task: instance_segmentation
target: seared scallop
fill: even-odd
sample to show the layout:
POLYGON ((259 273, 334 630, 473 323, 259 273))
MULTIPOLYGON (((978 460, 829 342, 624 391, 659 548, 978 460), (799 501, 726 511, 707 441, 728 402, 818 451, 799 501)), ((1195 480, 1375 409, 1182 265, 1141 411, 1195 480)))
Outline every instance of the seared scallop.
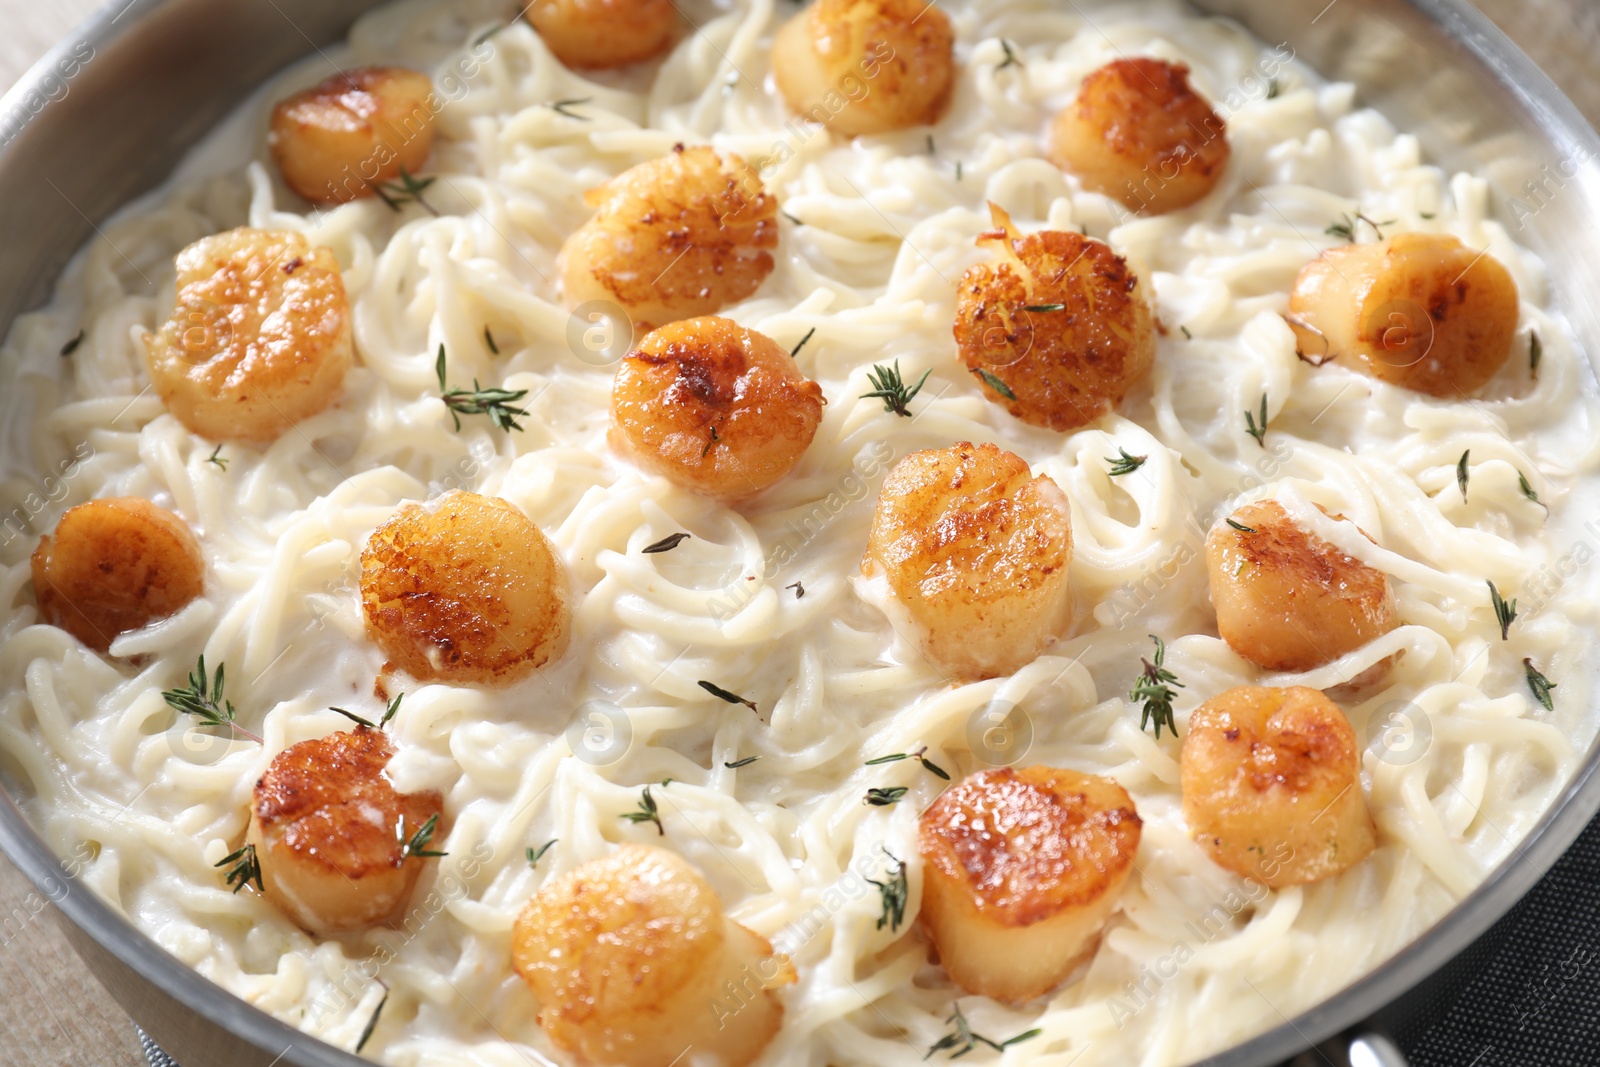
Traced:
POLYGON ((1134 270, 1106 244, 1071 232, 1047 231, 1020 237, 1007 213, 990 204, 996 228, 980 236, 979 245, 994 248, 996 261, 970 268, 959 282, 954 333, 961 359, 987 397, 1030 424, 1060 431, 1086 426, 1114 408, 1130 390, 1147 379, 1155 354, 1154 318, 1134 270))
POLYGON ((774 268, 772 251, 777 245, 777 201, 765 191, 759 173, 737 155, 720 155, 710 147, 678 147, 668 155, 638 165, 585 195, 586 203, 598 210, 565 241, 559 257, 564 294, 569 308, 595 300, 616 304, 629 316, 638 332, 681 319, 712 314, 753 294, 774 268))
POLYGON ((1394 629, 1399 623, 1388 577, 1297 526, 1279 502, 1266 500, 1243 506, 1211 531, 1205 545, 1212 603, 1216 611, 1220 635, 1236 653, 1266 670, 1301 672, 1324 665, 1394 629))
POLYGON ((455 490, 428 504, 405 506, 373 533, 361 556, 360 592, 369 634, 396 667, 419 679, 466 684, 510 684, 563 654, 571 628, 570 589, 566 568, 547 537, 520 511, 502 499, 455 490))
POLYGON ((313 87, 279 102, 273 110, 267 142, 289 188, 313 203, 337 203, 372 196, 376 185, 396 179, 403 172, 416 173, 426 164, 432 149, 435 115, 439 107, 428 75, 400 67, 366 67, 336 74, 313 87))
POLYGON ((445 835, 438 825, 443 801, 438 793, 400 794, 383 773, 395 751, 382 731, 360 727, 293 745, 275 757, 255 787, 247 843, 254 846, 266 896, 299 926, 319 936, 330 936, 390 921, 404 909, 426 858, 416 852, 436 852, 445 835))
POLYGON ((1316 363, 1332 359, 1383 381, 1437 397, 1464 398, 1476 392, 1495 375, 1508 358, 1519 315, 1518 290, 1509 272, 1498 260, 1447 235, 1406 233, 1373 243, 1332 248, 1302 269, 1291 294, 1289 320, 1302 355, 1316 363))
POLYGON ((789 354, 767 336, 716 316, 676 322, 649 333, 619 365, 612 388, 612 445, 644 469, 660 474, 689 490, 726 501, 736 501, 765 489, 792 471, 812 441, 825 403, 820 386, 802 376, 789 354))
POLYGON ((772 57, 775 82, 793 113, 847 135, 880 133, 936 122, 946 107, 955 81, 954 34, 949 17, 924 0, 818 0, 785 22, 774 37, 772 57))
POLYGON ((582 70, 615 68, 653 58, 670 48, 676 36, 679 22, 678 8, 671 0, 534 0, 526 5, 526 17, 553 54, 567 67, 582 70))
POLYGON ((1235 687, 1203 703, 1191 715, 1182 747, 1181 777, 1184 817, 1194 838, 1219 866, 1274 888, 1309 883, 1342 872, 1365 858, 1375 847, 1376 831, 1363 794, 1356 734, 1342 710, 1321 692, 1307 688, 1235 687))
POLYGON ((52 535, 43 535, 30 561, 36 601, 43 620, 66 631, 91 648, 104 653, 119 634, 137 630, 173 614, 203 593, 204 563, 198 542, 182 518, 141 498, 120 497, 95 500, 72 508, 63 515, 52 535))
POLYGON ((292 425, 327 408, 338 396, 353 359, 350 307, 337 261, 329 249, 312 245, 297 232, 241 228, 200 239, 177 256, 177 294, 173 313, 154 335, 145 334, 146 360, 152 384, 168 409, 190 430, 213 441, 272 442, 292 425))
POLYGON ((1231 156, 1225 121, 1189 86, 1187 66, 1147 57, 1118 58, 1087 75, 1075 100, 1058 113, 1053 123, 1049 156, 1059 167, 1080 177, 1086 189, 1116 198, 1130 209, 1158 215, 1191 205, 1212 191, 1231 156))
POLYGON ((551 1041, 583 1062, 618 1067, 668 1067, 692 1050, 685 1062, 715 1062, 721 1067, 743 1067, 757 1057, 778 1031, 784 1010, 774 990, 795 980, 792 965, 763 938, 726 917, 720 899, 699 872, 675 854, 659 848, 631 844, 549 881, 526 905, 512 930, 512 963, 539 1001, 539 1024, 551 1041))
POLYGON ((1072 550, 1070 504, 1048 476, 1034 477, 1022 458, 991 445, 961 442, 952 448, 914 452, 894 466, 880 492, 862 566, 864 597, 878 605, 936 666, 961 678, 978 679, 1011 673, 1035 658, 1061 632, 1068 610, 1068 567, 1072 550))
POLYGON ((1027 1001, 1051 991, 1093 950, 1131 872, 1143 825, 1127 792, 1109 779, 1053 767, 1035 766, 1016 770, 1004 767, 973 774, 939 797, 920 818, 920 845, 924 874, 921 918, 949 975, 969 992, 1011 1002, 1027 1001))

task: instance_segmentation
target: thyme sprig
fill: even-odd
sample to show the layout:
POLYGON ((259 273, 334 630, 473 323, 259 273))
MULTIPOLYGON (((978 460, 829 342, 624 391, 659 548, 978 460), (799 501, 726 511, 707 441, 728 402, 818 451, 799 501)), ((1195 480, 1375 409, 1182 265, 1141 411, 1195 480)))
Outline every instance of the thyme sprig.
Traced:
POLYGON ((1108 473, 1108 477, 1118 477, 1132 473, 1140 468, 1147 460, 1149 456, 1135 456, 1128 453, 1126 449, 1119 446, 1119 457, 1104 457, 1111 466, 1108 473))
POLYGON ((220 456, 220 452, 222 445, 218 444, 214 449, 213 453, 207 457, 207 462, 215 465, 225 472, 230 459, 220 456))
POLYGON ((264 892, 261 869, 254 844, 246 844, 214 865, 215 868, 229 868, 226 872, 226 884, 232 887, 235 894, 253 882, 257 892, 264 892))
POLYGON ((552 839, 536 849, 530 846, 525 849, 525 856, 530 868, 536 868, 539 861, 560 839, 552 839))
POLYGON ((862 399, 878 398, 883 400, 886 411, 903 417, 912 417, 908 405, 921 390, 931 373, 931 368, 927 369, 915 385, 908 388, 904 382, 896 359, 891 366, 874 365, 868 373, 869 382, 874 386, 873 391, 861 395, 862 399))
POLYGON ((398 694, 387 704, 385 713, 377 723, 341 707, 331 707, 327 709, 345 717, 361 726, 371 729, 384 729, 396 715, 400 707, 404 694, 398 694))
POLYGON ((1141 658, 1142 672, 1129 693, 1130 702, 1143 704, 1139 729, 1144 730, 1153 721, 1156 740, 1160 739, 1162 726, 1169 728, 1174 738, 1178 736, 1173 715, 1172 701, 1178 696, 1172 686, 1184 687, 1172 672, 1164 667, 1165 645, 1161 638, 1152 634, 1150 636, 1156 647, 1154 661, 1141 658))
POLYGON ((368 183, 374 192, 392 211, 399 212, 405 204, 416 203, 436 217, 440 214, 432 205, 427 202, 423 195, 436 181, 436 177, 420 178, 411 174, 405 167, 400 166, 398 181, 368 183))
POLYGON ((1463 452, 1456 466, 1456 479, 1463 503, 1467 503, 1468 498, 1469 466, 1470 449, 1463 452))
POLYGON ((918 761, 924 769, 945 781, 950 781, 951 777, 949 773, 926 757, 927 746, 923 745, 912 752, 894 753, 869 760, 865 762, 864 766, 876 766, 910 759, 918 761))
POLYGON ((522 430, 522 426, 516 421, 517 417, 528 417, 529 410, 512 405, 527 396, 528 390, 508 390, 501 388, 483 389, 475 377, 471 390, 447 387, 447 361, 445 345, 440 343, 435 368, 443 400, 452 415, 456 431, 461 428, 461 415, 488 415, 495 426, 504 431, 522 430))
POLYGON ((930 1048, 922 1059, 927 1060, 940 1051, 949 1051, 949 1059, 956 1059, 975 1051, 979 1045, 985 1045, 997 1051, 1003 1051, 1007 1048, 1037 1036, 1043 1031, 1039 1028, 1031 1029, 999 1042, 973 1032, 958 1003, 953 1006, 953 1014, 944 1021, 954 1026, 953 1032, 943 1036, 930 1048))
POLYGON ((874 927, 881 930, 887 925, 893 933, 903 924, 909 891, 905 864, 885 848, 884 852, 892 864, 885 875, 885 880, 865 879, 871 884, 878 887, 883 910, 874 927))
POLYGON ((434 813, 412 836, 407 837, 404 814, 400 818, 396 827, 396 839, 400 846, 402 863, 413 855, 422 858, 435 858, 447 856, 446 852, 428 849, 437 831, 439 815, 434 813))
POLYGON ((1487 583, 1491 596, 1491 600, 1500 629, 1503 641, 1509 640, 1509 628, 1517 616, 1517 598, 1511 598, 1508 602, 1500 593, 1491 579, 1487 583))
POLYGON ((1244 412, 1247 434, 1256 439, 1259 446, 1264 448, 1264 437, 1267 430, 1268 416, 1268 397, 1266 392, 1262 393, 1259 409, 1259 422, 1257 416, 1248 410, 1244 412))
POLYGON ((642 791, 642 796, 637 810, 623 813, 619 818, 625 821, 636 824, 651 822, 657 826, 659 836, 664 836, 664 827, 661 821, 658 805, 651 793, 650 786, 646 785, 642 791))
POLYGON ((723 688, 709 681, 701 680, 697 684, 704 690, 719 699, 732 704, 741 704, 753 711, 759 712, 757 705, 752 701, 723 688))
POLYGON ((909 787, 897 786, 893 787, 873 787, 868 789, 863 800, 863 804, 882 807, 891 806, 903 798, 909 790, 909 787))
POLYGON ((166 703, 177 712, 194 716, 207 726, 225 727, 260 744, 264 743, 261 737, 247 730, 236 722, 237 710, 224 696, 224 664, 219 664, 213 679, 208 679, 203 654, 198 657, 196 669, 189 673, 187 687, 163 691, 162 696, 166 703))
POLYGON ((1351 243, 1356 242, 1358 225, 1362 221, 1372 227, 1378 240, 1383 240, 1381 227, 1394 225, 1396 220, 1387 220, 1381 223, 1373 220, 1358 210, 1353 218, 1348 214, 1341 214, 1340 220, 1330 225, 1324 232, 1329 235, 1340 237, 1351 243))

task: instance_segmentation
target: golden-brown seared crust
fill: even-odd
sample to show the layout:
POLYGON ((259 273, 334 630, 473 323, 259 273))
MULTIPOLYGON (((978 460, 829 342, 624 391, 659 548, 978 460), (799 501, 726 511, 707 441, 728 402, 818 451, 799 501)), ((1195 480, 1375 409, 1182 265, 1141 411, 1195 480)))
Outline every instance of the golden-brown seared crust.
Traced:
POLYGON ((789 354, 768 337, 723 318, 705 317, 674 323, 651 332, 619 365, 612 392, 613 442, 640 465, 694 491, 730 501, 764 490, 790 471, 808 448, 821 418, 824 401, 820 385, 801 376, 789 354))
POLYGON ((541 530, 507 501, 456 490, 429 504, 405 506, 375 531, 362 552, 360 588, 368 632, 396 666, 419 679, 443 679, 458 683, 507 684, 558 657, 565 649, 570 627, 570 592, 566 568, 541 530))
POLYGON ((1341 709, 1321 692, 1303 687, 1237 687, 1208 700, 1191 714, 1182 749, 1182 786, 1185 817, 1196 840, 1223 867, 1273 887, 1311 882, 1343 870, 1369 855, 1375 845, 1375 830, 1361 789, 1359 751, 1355 732, 1341 709))
POLYGON ((526 4, 526 17, 554 55, 567 67, 580 70, 610 69, 654 58, 670 48, 678 34, 679 14, 672 0, 533 0, 526 4))
POLYGON ((204 563, 198 542, 182 518, 141 498, 120 497, 94 500, 67 510, 52 535, 43 535, 30 561, 35 595, 43 621, 62 628, 94 650, 105 652, 117 635, 129 632, 171 615, 203 593, 204 563))
POLYGON ((861 571, 869 580, 884 576, 890 594, 920 632, 920 648, 937 665, 962 677, 983 678, 1012 672, 1033 659, 1056 635, 1065 618, 1072 543, 1070 505, 1049 477, 1034 477, 1023 459, 993 445, 962 442, 950 448, 912 453, 893 467, 880 492, 861 571))
POLYGON ((374 185, 397 178, 403 170, 415 174, 423 168, 431 152, 437 103, 433 99, 432 80, 421 72, 399 67, 362 67, 338 74, 279 102, 272 112, 268 143, 287 185, 297 194, 314 203, 337 203, 372 196, 374 185))
POLYGON ((777 246, 777 201, 765 191, 758 172, 737 155, 722 156, 708 146, 678 147, 669 155, 638 165, 585 195, 586 202, 597 209, 596 215, 570 236, 561 253, 564 293, 571 307, 596 299, 615 301, 632 317, 636 331, 694 316, 709 315, 754 293, 775 266, 770 250, 777 246))
POLYGON ((1088 189, 1118 198, 1129 208, 1157 214, 1187 206, 1206 195, 1217 182, 1231 155, 1225 121, 1189 86, 1187 66, 1148 57, 1119 58, 1088 74, 1075 101, 1060 112, 1053 125, 1050 158, 1059 166, 1078 175, 1088 189))
POLYGON ((920 849, 925 863, 969 894, 976 909, 990 921, 1013 927, 1028 926, 1099 899, 1125 876, 1138 849, 1142 824, 1127 793, 1110 780, 1052 767, 1036 766, 1016 770, 1006 767, 973 774, 945 793, 921 816, 920 849))
POLYGON ((148 368, 153 386, 169 410, 192 431, 214 441, 271 442, 293 424, 323 410, 337 397, 353 358, 350 307, 338 264, 329 249, 311 245, 300 233, 240 228, 201 239, 177 256, 177 296, 173 314, 154 335, 146 335, 148 368))
POLYGON ((1332 248, 1302 269, 1291 294, 1289 317, 1301 355, 1314 363, 1334 359, 1378 379, 1433 396, 1459 400, 1480 390, 1507 361, 1519 316, 1519 298, 1514 279, 1498 260, 1447 235, 1406 233, 1373 243, 1332 248))
POLYGON ((1389 577, 1298 527, 1279 502, 1268 500, 1242 506, 1230 518, 1233 522, 1218 524, 1207 537, 1206 552, 1212 602, 1217 612, 1219 633, 1235 652, 1267 670, 1304 671, 1323 665, 1395 628, 1399 624, 1389 577))
POLYGON ((774 40, 773 65, 776 84, 793 112, 847 135, 879 133, 936 122, 948 106, 955 79, 954 34, 950 20, 940 9, 916 0, 818 0, 781 27, 774 40))
POLYGON ((758 1056, 782 1025, 783 1007, 773 990, 796 980, 793 967, 766 940, 727 918, 713 889, 697 871, 677 855, 655 847, 628 844, 606 857, 585 864, 547 883, 525 907, 512 930, 512 963, 540 1002, 539 1024, 554 1044, 586 1062, 621 1067, 671 1067, 691 1045, 699 1058, 728 1067, 744 1067, 758 1056))
POLYGON ((996 212, 1000 227, 979 239, 1000 251, 999 261, 970 268, 959 283, 954 333, 963 365, 977 374, 978 385, 987 397, 1030 424, 1061 431, 1088 425, 1116 406, 1132 388, 1146 380, 1154 359, 1154 320, 1134 270, 1106 244, 1071 232, 1046 231, 1018 238, 1002 213, 996 212), (1004 396, 989 378, 1001 381, 1013 397, 1004 396))
POLYGON ((298 743, 277 755, 255 787, 253 815, 262 832, 276 842, 275 847, 293 853, 293 863, 316 865, 356 881, 378 871, 400 868, 404 858, 397 830, 403 817, 408 839, 432 817, 442 814, 442 798, 438 793, 399 794, 383 773, 395 750, 383 732, 359 726, 353 730, 298 743))

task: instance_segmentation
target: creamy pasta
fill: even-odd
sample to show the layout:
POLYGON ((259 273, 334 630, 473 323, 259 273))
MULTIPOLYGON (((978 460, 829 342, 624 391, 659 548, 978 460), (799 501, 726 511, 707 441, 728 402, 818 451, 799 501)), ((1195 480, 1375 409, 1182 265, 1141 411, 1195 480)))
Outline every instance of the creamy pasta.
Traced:
MULTIPOLYGON (((502 0, 397 0, 358 21, 346 45, 283 73, 190 157, 167 188, 122 212, 71 264, 51 305, 16 322, 0 362, 7 523, 0 555, 0 760, 40 831, 94 892, 188 965, 261 1009, 349 1050, 388 996, 364 1054, 393 1065, 515 1065, 554 1056, 507 954, 513 919, 540 884, 628 839, 664 845, 704 872, 736 918, 792 957, 800 974, 762 1064, 916 1064, 945 1032, 956 1003, 979 1034, 1042 1033, 989 1058, 1057 1065, 1184 1064, 1263 1030, 1337 991, 1423 932, 1513 850, 1567 780, 1595 732, 1583 648, 1596 634, 1591 497, 1600 439, 1591 372, 1550 302, 1543 266, 1491 217, 1486 183, 1425 164, 1416 141, 1276 45, 1171 3, 1095 8, 1040 0, 949 0, 960 70, 950 111, 934 128, 848 140, 787 115, 770 79, 769 41, 791 4, 748 0, 687 6, 695 27, 658 66, 587 79, 556 63, 530 27, 502 0), (441 790, 451 822, 401 924, 319 943, 253 892, 231 893, 215 866, 243 837, 252 785, 283 747, 348 726, 331 704, 376 717, 382 656, 366 638, 354 581, 364 539, 400 505, 456 487, 505 497, 550 535, 573 575, 574 635, 563 659, 505 690, 389 681, 406 699, 393 727, 397 788, 441 790), (784 210, 776 270, 756 295, 723 313, 789 347, 829 400, 814 442, 792 475, 749 504, 730 509, 643 474, 605 444, 610 383, 625 340, 561 304, 554 254, 587 213, 583 191, 680 143, 710 143, 755 163, 784 210), (945 784, 913 763, 863 764, 920 746, 953 771, 1027 760, 1110 776, 1132 794, 1145 829, 1130 888, 1091 960, 1050 996, 1018 1008, 960 994, 917 936, 917 817, 945 784), (959 441, 995 441, 1055 480, 1071 500, 1073 620, 1066 636, 1013 676, 955 685, 919 657, 854 587, 877 486, 900 457, 959 441), (1380 831, 1377 852, 1336 878, 1272 892, 1212 865, 1182 822, 1176 742, 1144 732, 1126 694, 1154 634, 1166 640, 1180 734, 1193 707, 1231 686, 1259 682, 1333 688, 1398 653, 1389 677, 1340 701, 1365 745, 1363 780, 1380 831), (201 236, 242 224, 299 231, 337 254, 352 301, 357 358, 340 402, 263 448, 202 441, 166 412, 147 384, 140 339, 172 308, 174 253, 201 236), (1164 326, 1151 383, 1091 428, 1064 434, 1028 427, 981 397, 950 338, 957 278, 978 261, 992 200, 1025 229, 1086 229, 1140 266, 1164 326), (1476 401, 1444 402, 1298 357, 1283 313, 1295 275, 1358 213, 1390 230, 1453 234, 1508 266, 1523 299, 1513 358, 1476 401), (1200 547, 1207 530, 1240 501, 1272 496, 1303 526, 1392 577, 1402 626, 1333 663, 1297 676, 1258 672, 1216 637, 1200 547), (1135 218, 1043 159, 1044 127, 1087 72, 1121 53, 1181 60, 1227 122, 1234 156, 1214 195, 1177 214, 1135 218), (365 200, 313 212, 283 190, 263 143, 271 103, 347 64, 381 62, 431 70, 442 105, 425 209, 365 200), (37 618, 27 555, 68 505, 110 495, 143 495, 182 514, 198 532, 208 564, 206 595, 99 656, 37 618), (163 699, 201 656, 228 669, 228 695, 263 745, 177 720, 163 699), (443 344, 453 377, 529 390, 522 432, 451 419, 433 375, 443 344), (908 419, 867 398, 869 370, 897 361, 907 382, 932 372, 908 419), (882 925, 879 887, 897 859, 908 863, 906 924, 882 925), (1553 712, 1540 707, 1525 680, 1525 658, 1556 683, 1553 712), (650 784, 664 828, 622 821, 650 784), (1519 601, 1503 642, 1485 582, 1519 601), (863 805, 870 786, 908 786, 903 803, 863 805), (1118 449, 1149 459, 1131 475, 1107 476, 1118 449), (1258 443, 1245 419, 1265 397, 1267 430, 1258 443), (640 550, 677 531, 693 535, 669 553, 640 550), (749 699, 757 710, 708 695, 703 680, 749 699)), ((708 1027, 739 1005, 707 1004, 708 1027)))

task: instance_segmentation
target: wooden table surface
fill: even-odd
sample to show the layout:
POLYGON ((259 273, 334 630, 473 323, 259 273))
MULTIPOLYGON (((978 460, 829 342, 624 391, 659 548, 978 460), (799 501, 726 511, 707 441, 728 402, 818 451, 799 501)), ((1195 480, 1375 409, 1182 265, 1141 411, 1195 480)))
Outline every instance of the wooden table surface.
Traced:
MULTIPOLYGON (((40 899, 16 869, 0 856, 0 1065, 23 1067, 143 1067, 145 1063, 131 1023, 81 963, 47 914, 34 915, 40 899)), ((1477 0, 1478 4, 1564 88, 1591 121, 1600 126, 1600 76, 1593 59, 1600 44, 1600 6, 1583 0, 1477 0)), ((0 0, 0 85, 10 85, 55 41, 100 6, 103 0, 0 0)))

